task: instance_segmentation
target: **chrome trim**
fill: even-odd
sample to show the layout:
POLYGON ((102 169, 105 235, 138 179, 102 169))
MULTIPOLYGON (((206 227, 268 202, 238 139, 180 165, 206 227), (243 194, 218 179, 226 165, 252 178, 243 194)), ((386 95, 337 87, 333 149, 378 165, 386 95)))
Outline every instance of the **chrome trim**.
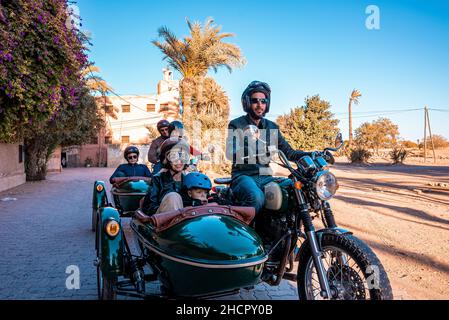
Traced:
POLYGON ((268 256, 265 256, 259 260, 254 262, 243 263, 237 264, 228 265, 220 264, 210 264, 195 262, 188 260, 171 256, 163 252, 156 248, 145 239, 135 228, 134 223, 130 223, 131 227, 135 232, 140 239, 144 243, 145 247, 159 255, 170 260, 180 263, 202 268, 223 269, 230 269, 248 267, 258 265, 263 263, 268 260, 268 256))

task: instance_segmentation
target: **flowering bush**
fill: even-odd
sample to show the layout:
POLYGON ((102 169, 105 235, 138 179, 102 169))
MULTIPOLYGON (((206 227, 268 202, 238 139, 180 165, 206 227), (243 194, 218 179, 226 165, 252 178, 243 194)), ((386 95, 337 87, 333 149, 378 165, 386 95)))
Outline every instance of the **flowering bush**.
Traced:
POLYGON ((45 131, 49 123, 57 121, 65 110, 74 109, 79 103, 79 95, 84 84, 80 72, 87 65, 87 57, 83 50, 80 32, 69 23, 70 19, 65 0, 26 0, 4 1, 0 0, 0 140, 8 142, 17 140, 36 133, 45 131))

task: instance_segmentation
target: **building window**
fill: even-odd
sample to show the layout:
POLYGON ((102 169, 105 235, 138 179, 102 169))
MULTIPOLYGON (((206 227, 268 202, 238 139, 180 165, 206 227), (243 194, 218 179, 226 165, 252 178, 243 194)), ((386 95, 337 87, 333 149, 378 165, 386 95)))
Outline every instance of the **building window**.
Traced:
POLYGON ((154 112, 156 111, 155 104, 147 104, 147 112, 154 112))
POLYGON ((167 112, 169 110, 168 105, 169 104, 161 104, 160 107, 160 112, 167 112))
POLYGON ((105 136, 105 144, 112 144, 112 137, 110 136, 105 136))
POLYGON ((125 113, 129 113, 130 111, 130 105, 122 105, 122 112, 125 113))
POLYGON ((122 136, 121 139, 122 143, 125 144, 129 143, 130 141, 130 137, 128 136, 122 136))
POLYGON ((24 150, 23 145, 19 145, 19 163, 22 163, 23 161, 24 155, 23 157, 24 153, 24 150))
POLYGON ((90 141, 90 144, 98 144, 98 137, 92 137, 90 141))

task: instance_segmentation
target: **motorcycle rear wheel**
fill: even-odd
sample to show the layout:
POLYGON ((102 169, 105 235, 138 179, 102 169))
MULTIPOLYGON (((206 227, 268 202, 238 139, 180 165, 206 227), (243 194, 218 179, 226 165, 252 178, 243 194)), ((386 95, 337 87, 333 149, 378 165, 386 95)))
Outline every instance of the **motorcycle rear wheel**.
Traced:
MULTIPOLYGON (((323 261, 329 283, 331 290, 335 293, 332 299, 337 300, 388 300, 393 299, 392 289, 387 275, 381 263, 373 251, 361 240, 351 235, 331 234, 324 234, 321 242, 321 246, 324 257, 323 261)), ((307 240, 301 247, 299 254, 299 259, 297 278, 298 295, 300 300, 309 300, 322 299, 320 294, 321 290, 317 273, 312 258, 310 246, 307 240)))

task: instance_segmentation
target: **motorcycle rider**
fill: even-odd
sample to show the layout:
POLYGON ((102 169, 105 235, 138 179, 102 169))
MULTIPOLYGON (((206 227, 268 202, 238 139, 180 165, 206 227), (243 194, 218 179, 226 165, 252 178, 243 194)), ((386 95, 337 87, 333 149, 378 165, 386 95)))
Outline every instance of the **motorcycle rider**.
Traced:
POLYGON ((169 137, 169 129, 170 123, 168 120, 162 119, 157 124, 157 129, 160 134, 161 135, 152 141, 148 153, 148 159, 153 165, 153 174, 158 173, 162 167, 162 165, 159 160, 160 147, 165 140, 169 137))
MULTIPOLYGON (((187 140, 184 129, 184 124, 180 121, 176 120, 171 122, 168 131, 169 136, 172 137, 178 137, 187 140)), ((201 160, 210 160, 210 157, 205 153, 200 152, 202 151, 195 149, 191 144, 189 148, 189 150, 191 155, 195 157, 197 157, 201 160)))
POLYGON ((138 164, 139 153, 139 149, 135 146, 128 146, 124 151, 124 157, 128 162, 125 164, 120 164, 113 173, 110 178, 110 184, 117 185, 124 182, 129 180, 129 177, 136 177, 140 178, 144 180, 151 180, 152 175, 147 166, 143 164, 138 164))
POLYGON ((183 172, 189 161, 189 146, 186 141, 177 137, 170 137, 163 142, 160 148, 160 161, 164 167, 158 174, 154 175, 148 192, 145 197, 142 204, 142 211, 148 215, 180 209, 184 207, 184 202, 188 202, 186 195, 182 191, 185 174, 183 172))
POLYGON ((280 132, 278 125, 264 117, 270 111, 271 90, 268 84, 260 81, 252 81, 244 91, 241 97, 241 101, 243 109, 246 114, 231 121, 228 125, 228 134, 226 146, 226 154, 228 159, 232 161, 232 179, 231 188, 238 205, 255 207, 257 215, 265 203, 264 186, 274 180, 269 164, 268 151, 270 150, 270 146, 274 146, 278 149, 284 152, 287 157, 290 161, 298 160, 303 156, 309 154, 300 150, 294 150, 284 138, 280 132), (254 125, 258 128, 260 135, 260 139, 254 139, 251 134, 248 135, 250 125, 254 125))

